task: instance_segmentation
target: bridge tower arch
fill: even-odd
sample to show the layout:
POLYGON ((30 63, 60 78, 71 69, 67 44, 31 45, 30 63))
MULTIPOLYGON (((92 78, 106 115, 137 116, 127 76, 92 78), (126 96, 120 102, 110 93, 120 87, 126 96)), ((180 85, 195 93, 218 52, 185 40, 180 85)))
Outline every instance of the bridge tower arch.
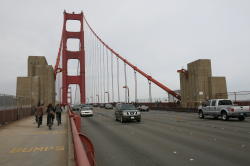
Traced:
POLYGON ((80 93, 80 101, 81 103, 85 103, 86 101, 85 86, 85 60, 84 39, 83 22, 83 18, 84 16, 82 11, 80 14, 70 13, 66 13, 66 11, 64 11, 64 20, 62 36, 62 104, 68 104, 68 97, 69 85, 71 84, 75 84, 79 85, 80 93), (79 64, 80 70, 79 75, 69 75, 68 72, 68 61, 72 59, 74 59, 79 60, 79 64), (73 20, 80 21, 80 31, 76 32, 67 31, 66 27, 68 19, 69 20, 73 20), (67 45, 67 41, 70 39, 78 39, 79 43, 79 50, 76 51, 68 50, 67 45))

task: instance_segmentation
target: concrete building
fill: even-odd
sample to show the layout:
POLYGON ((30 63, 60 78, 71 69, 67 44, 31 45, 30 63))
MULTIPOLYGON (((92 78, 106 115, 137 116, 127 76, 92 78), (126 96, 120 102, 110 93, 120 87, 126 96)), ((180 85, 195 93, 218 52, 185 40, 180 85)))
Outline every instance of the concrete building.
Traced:
POLYGON ((225 77, 213 77, 212 74, 211 64, 211 60, 207 59, 199 59, 199 60, 192 62, 187 65, 187 70, 183 69, 177 71, 180 73, 180 79, 181 99, 181 103, 182 107, 190 108, 194 108, 201 104, 201 102, 202 102, 208 99, 217 98, 228 98, 227 94, 227 90, 226 81, 225 77))
POLYGON ((31 104, 29 105, 35 106, 39 104, 44 104, 46 105, 55 103, 55 83, 54 79, 53 68, 52 66, 47 64, 45 57, 35 56, 29 56, 28 61, 28 77, 19 77, 17 78, 17 82, 16 95, 19 101, 19 104, 31 104), (25 98, 25 103, 22 100, 22 98, 25 98))

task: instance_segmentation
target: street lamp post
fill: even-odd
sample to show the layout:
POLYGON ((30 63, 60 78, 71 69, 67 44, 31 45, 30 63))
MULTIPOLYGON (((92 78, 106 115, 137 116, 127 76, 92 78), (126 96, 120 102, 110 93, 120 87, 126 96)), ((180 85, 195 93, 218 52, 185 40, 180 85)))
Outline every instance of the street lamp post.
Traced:
POLYGON ((107 93, 108 97, 108 103, 110 103, 110 98, 109 100, 110 96, 109 98, 109 92, 104 92, 107 93))
POLYGON ((127 89, 128 95, 128 101, 125 101, 129 103, 129 87, 127 86, 123 86, 123 88, 127 89))

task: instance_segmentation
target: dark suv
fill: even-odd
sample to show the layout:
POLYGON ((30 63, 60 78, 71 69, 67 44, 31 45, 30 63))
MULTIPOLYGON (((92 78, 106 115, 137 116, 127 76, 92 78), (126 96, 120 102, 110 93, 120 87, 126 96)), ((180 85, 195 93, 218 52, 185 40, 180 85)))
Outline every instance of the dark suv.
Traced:
POLYGON ((141 116, 140 111, 136 109, 136 107, 132 104, 118 103, 115 108, 115 120, 117 120, 118 122, 118 120, 122 123, 126 121, 135 121, 140 122, 141 120, 141 116))

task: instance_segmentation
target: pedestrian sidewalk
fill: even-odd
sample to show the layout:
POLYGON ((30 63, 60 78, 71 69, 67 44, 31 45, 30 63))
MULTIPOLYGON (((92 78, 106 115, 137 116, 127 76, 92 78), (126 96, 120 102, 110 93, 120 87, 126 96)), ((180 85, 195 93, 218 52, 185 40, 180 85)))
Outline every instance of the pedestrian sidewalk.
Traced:
POLYGON ((52 129, 53 130, 49 130, 46 124, 47 117, 45 114, 43 117, 43 124, 38 129, 34 116, 29 117, 12 123, 5 126, 0 127, 0 166, 62 166, 66 166, 68 157, 68 141, 67 132, 68 130, 67 113, 63 112, 62 115, 62 124, 58 127, 55 119, 52 129))

